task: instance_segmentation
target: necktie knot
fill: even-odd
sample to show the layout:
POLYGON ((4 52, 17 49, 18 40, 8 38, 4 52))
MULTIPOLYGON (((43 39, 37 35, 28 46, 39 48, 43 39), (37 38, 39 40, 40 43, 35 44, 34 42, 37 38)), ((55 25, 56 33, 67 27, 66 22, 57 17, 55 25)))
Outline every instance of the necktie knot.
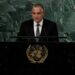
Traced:
POLYGON ((39 25, 41 24, 37 24, 37 27, 41 26, 39 25))

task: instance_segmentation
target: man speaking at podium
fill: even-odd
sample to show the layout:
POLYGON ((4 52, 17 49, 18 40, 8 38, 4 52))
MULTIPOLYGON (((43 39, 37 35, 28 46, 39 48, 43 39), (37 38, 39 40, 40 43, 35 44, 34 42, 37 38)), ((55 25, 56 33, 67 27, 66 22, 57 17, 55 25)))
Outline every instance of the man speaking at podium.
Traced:
MULTIPOLYGON (((45 14, 44 8, 43 5, 39 4, 33 4, 32 9, 32 19, 31 19, 27 21, 23 22, 20 28, 20 30, 18 34, 18 36, 23 36, 21 37, 20 37, 16 40, 19 42, 28 42, 30 43, 35 42, 43 42, 41 43, 46 42, 50 42, 48 41, 53 42, 58 42, 58 34, 57 30, 56 23, 55 23, 44 18, 45 14)), ((30 59, 34 59, 34 64, 35 63, 40 63, 42 59, 42 62, 44 62, 48 54, 47 51, 43 46, 39 47, 39 45, 34 45, 33 47, 33 44, 31 48, 30 44, 26 51, 28 58, 32 63, 33 61, 33 60, 30 59)), ((36 66, 35 65, 32 70, 34 70, 35 73, 38 72, 37 73, 39 72, 39 75, 40 75, 40 71, 41 72, 43 73, 41 69, 42 69, 42 66, 40 66, 36 65, 36 66), (39 68, 41 70, 38 71, 39 68), (35 69, 37 71, 35 72, 35 69), (36 67, 37 67, 37 69, 35 68, 36 67)), ((50 53, 50 59, 49 59, 51 62, 53 58, 53 60, 54 62, 54 59, 52 53, 53 55, 52 51, 54 50, 51 50, 50 53)), ((52 67, 53 69, 54 64, 53 66, 52 64, 54 63, 52 62, 50 69, 51 67, 51 70, 53 70, 52 67)), ((27 62, 24 58, 25 64, 26 62, 29 63, 28 59, 27 62)), ((47 63, 47 60, 46 61, 47 63)))
POLYGON ((36 3, 38 4, 33 4, 32 9, 32 19, 31 19, 27 21, 23 22, 20 28, 20 30, 18 34, 18 36, 22 36, 22 39, 21 37, 16 40, 19 42, 49 42, 49 41, 53 42, 57 42, 58 40, 58 33, 56 23, 55 23, 44 18, 45 14, 45 12, 44 8, 42 4, 36 3))

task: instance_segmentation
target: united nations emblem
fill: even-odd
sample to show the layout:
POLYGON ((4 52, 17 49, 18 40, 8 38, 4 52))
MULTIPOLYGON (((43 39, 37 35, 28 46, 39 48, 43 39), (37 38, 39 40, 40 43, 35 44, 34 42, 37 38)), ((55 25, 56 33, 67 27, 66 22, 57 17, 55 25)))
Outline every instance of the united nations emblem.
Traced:
POLYGON ((44 62, 46 59, 48 55, 48 50, 46 46, 45 45, 41 45, 37 44, 38 45, 29 45, 26 51, 26 53, 28 60, 32 63, 44 63, 44 62))

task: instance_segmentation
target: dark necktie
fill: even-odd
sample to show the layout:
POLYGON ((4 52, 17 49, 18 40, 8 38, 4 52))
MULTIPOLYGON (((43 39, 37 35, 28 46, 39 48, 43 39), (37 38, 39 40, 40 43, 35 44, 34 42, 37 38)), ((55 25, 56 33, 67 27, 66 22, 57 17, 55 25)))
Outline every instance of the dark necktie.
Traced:
POLYGON ((37 24, 36 35, 36 42, 40 41, 39 40, 38 36, 39 37, 40 36, 39 25, 40 24, 37 24))

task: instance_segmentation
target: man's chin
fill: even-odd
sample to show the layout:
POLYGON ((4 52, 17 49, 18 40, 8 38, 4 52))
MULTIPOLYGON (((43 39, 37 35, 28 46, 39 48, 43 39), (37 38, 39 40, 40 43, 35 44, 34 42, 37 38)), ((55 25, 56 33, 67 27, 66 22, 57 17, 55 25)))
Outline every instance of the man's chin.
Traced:
POLYGON ((35 22, 39 23, 40 21, 39 20, 35 20, 35 22))

